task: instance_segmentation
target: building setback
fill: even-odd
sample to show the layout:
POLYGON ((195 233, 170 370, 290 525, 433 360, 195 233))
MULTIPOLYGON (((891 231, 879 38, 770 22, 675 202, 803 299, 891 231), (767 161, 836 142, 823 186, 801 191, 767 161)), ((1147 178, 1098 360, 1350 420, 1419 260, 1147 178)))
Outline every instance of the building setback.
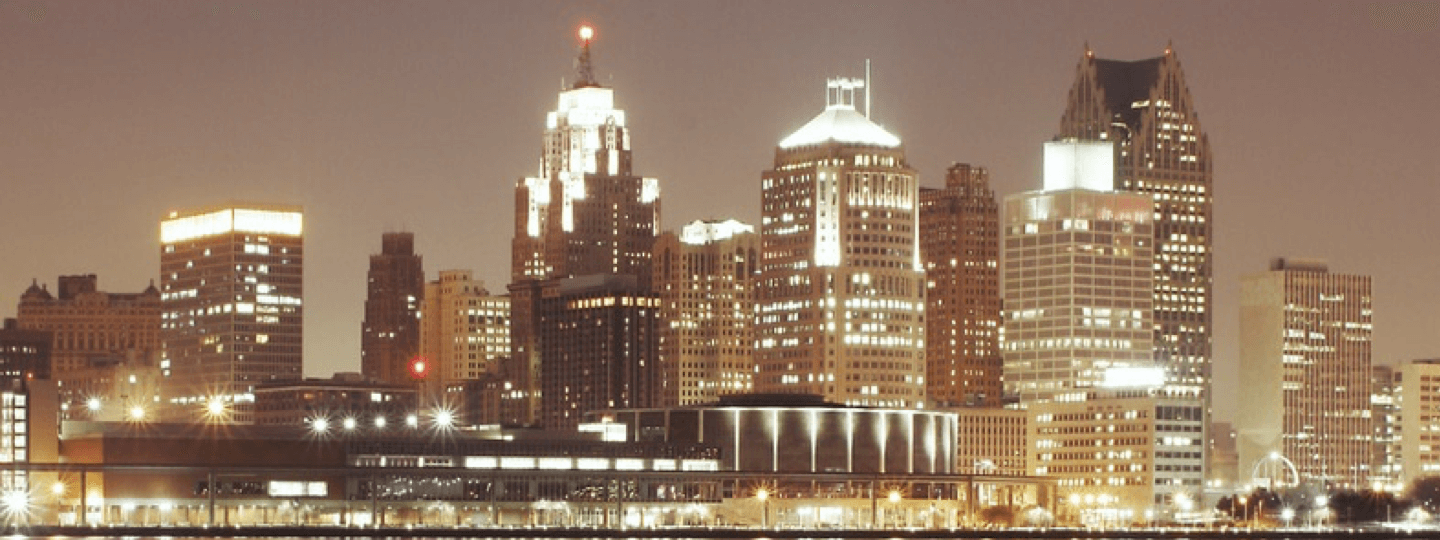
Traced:
POLYGON ((409 382, 408 365, 410 359, 419 352, 420 336, 419 310, 424 291, 425 280, 422 257, 414 253, 414 234, 407 232, 393 232, 382 235, 382 252, 370 256, 365 307, 365 317, 362 323, 362 346, 361 369, 366 377, 396 384, 409 382))
POLYGON ((946 187, 941 189, 920 188, 920 250, 926 274, 926 397, 936 406, 973 406, 996 407, 1001 405, 1003 368, 999 345, 1001 306, 999 271, 999 209, 986 169, 957 163, 947 171, 946 187))
POLYGON ((774 167, 762 174, 761 272, 757 301, 759 342, 755 388, 759 393, 816 394, 836 403, 896 408, 916 408, 925 405, 925 286, 917 239, 918 211, 918 178, 906 159, 900 139, 855 110, 855 94, 862 81, 834 78, 828 83, 826 108, 811 121, 781 141, 775 152, 774 167))
POLYGON ((655 247, 653 279, 660 301, 659 360, 662 373, 660 406, 669 407, 713 403, 722 395, 752 392, 754 365, 754 286, 758 271, 759 238, 752 227, 734 220, 720 221, 695 221, 685 226, 679 234, 668 232, 660 236, 655 247))
MULTIPOLYGON (((1244 475, 1256 470, 1255 465, 1275 453, 1292 462, 1302 480, 1348 489, 1369 489, 1373 434, 1370 393, 1372 324, 1371 277, 1330 273, 1325 262, 1279 258, 1273 261, 1268 271, 1241 278, 1240 390, 1239 414, 1235 423, 1239 436, 1239 465, 1244 475)), ((1289 482, 1291 478, 1253 478, 1259 483, 1282 481, 1289 482)))
POLYGON ((201 411, 212 398, 235 403, 235 421, 250 422, 254 387, 261 383, 302 378, 303 278, 302 210, 295 206, 257 205, 231 205, 170 213, 160 224, 160 238, 162 371, 167 379, 162 390, 174 414, 185 415, 201 411))
POLYGON ((1212 366, 1213 268, 1213 157, 1178 57, 1168 44, 1162 56, 1132 62, 1096 58, 1088 48, 1078 65, 1061 124, 1060 136, 1089 140, 1109 140, 1117 145, 1113 189, 1146 195, 1153 207, 1153 247, 1155 251, 1153 286, 1153 342, 1158 358, 1166 362, 1169 391, 1204 396, 1208 415, 1212 366))

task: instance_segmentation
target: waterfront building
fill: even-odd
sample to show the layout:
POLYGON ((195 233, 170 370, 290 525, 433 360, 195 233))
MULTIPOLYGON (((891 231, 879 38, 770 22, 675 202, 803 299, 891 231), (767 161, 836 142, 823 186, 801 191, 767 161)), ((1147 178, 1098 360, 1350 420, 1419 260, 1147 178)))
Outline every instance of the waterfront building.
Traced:
MULTIPOLYGON (((1398 398, 1395 405, 1398 409, 1398 421, 1391 423, 1391 427, 1399 426, 1388 433, 1398 442, 1390 448, 1399 447, 1399 473, 1388 489, 1399 491, 1421 478, 1440 475, 1440 359, 1417 359, 1401 364, 1399 371, 1398 398)), ((1377 424, 1386 418, 1376 418, 1377 424)))
POLYGON ((361 371, 367 377, 395 384, 409 383, 409 362, 420 350, 420 304, 424 294, 425 282, 422 257, 414 252, 414 234, 407 232, 393 232, 383 234, 381 253, 370 255, 361 345, 361 371))
POLYGON ((863 81, 834 78, 828 82, 825 110, 779 143, 772 168, 762 174, 761 270, 757 301, 757 370, 754 383, 758 393, 817 394, 832 402, 890 408, 917 408, 925 406, 925 283, 918 241, 918 180, 905 155, 900 139, 856 110, 856 94, 863 81))
POLYGON ((755 361, 754 291, 759 265, 759 239, 752 226, 734 220, 697 221, 685 226, 680 233, 668 232, 658 238, 655 249, 653 279, 660 302, 659 367, 662 372, 660 406, 669 407, 713 403, 722 395, 752 392, 755 361))
MULTIPOLYGON (((356 373, 336 373, 330 378, 306 378, 301 380, 270 383, 258 386, 255 391, 255 424, 270 425, 306 426, 315 429, 322 427, 340 430, 381 430, 419 421, 421 415, 432 418, 446 411, 418 406, 416 385, 412 384, 398 384, 370 379, 356 373)), ((223 416, 225 411, 218 408, 213 414, 223 416)))
POLYGON ((234 422, 252 421, 254 387, 265 382, 296 380, 302 377, 303 283, 303 214, 298 206, 238 204, 172 212, 160 223, 161 370, 166 379, 163 390, 173 418, 196 418, 206 410, 210 401, 217 400, 232 404, 234 422))
MULTIPOLYGON (((1347 489, 1370 489, 1374 427, 1371 408, 1371 367, 1372 320, 1371 277, 1361 275, 1331 273, 1324 261, 1277 258, 1268 271, 1244 276, 1241 283, 1241 309, 1239 410, 1244 412, 1235 421, 1239 437, 1239 458, 1242 471, 1264 471, 1255 464, 1276 455, 1293 463, 1300 481, 1347 489)), ((1250 479, 1261 484, 1295 480, 1268 475, 1250 479)))

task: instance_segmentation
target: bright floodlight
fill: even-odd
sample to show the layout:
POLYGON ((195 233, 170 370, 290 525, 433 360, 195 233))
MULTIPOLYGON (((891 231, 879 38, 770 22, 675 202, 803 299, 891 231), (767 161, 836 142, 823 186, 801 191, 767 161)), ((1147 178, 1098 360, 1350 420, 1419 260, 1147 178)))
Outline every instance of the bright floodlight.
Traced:
POLYGON ((767 489, 762 489, 756 490, 755 497, 759 500, 764 501, 768 499, 769 494, 767 489))
POLYGON ((222 416, 225 412, 225 406, 224 401, 218 398, 213 398, 207 402, 207 411, 210 416, 222 416))
POLYGON ((579 37, 585 41, 589 41, 593 38, 594 34, 594 29, 590 26, 586 25, 580 27, 579 32, 579 37))
POLYGON ((438 426, 444 428, 449 428, 453 426, 454 422, 454 417, 452 412, 447 410, 441 410, 436 413, 435 421, 438 426))
POLYGON ((353 430, 357 427, 357 423, 356 419, 350 417, 346 417, 342 422, 343 428, 348 431, 349 430, 353 430))
POLYGON ((130 408, 129 413, 129 417, 133 420, 138 421, 144 419, 146 415, 145 409, 142 407, 137 405, 130 408))
POLYGON ((1327 506, 1329 501, 1328 496, 1323 494, 1316 497, 1315 502, 1317 506, 1323 507, 1327 506))
POLYGON ((418 427, 418 419, 417 415, 413 414, 406 415, 405 422, 406 426, 411 428, 418 427))
POLYGON ((387 422, 385 417, 381 416, 377 416, 374 421, 375 428, 384 428, 387 422))
POLYGON ((26 511, 29 503, 29 497, 27 492, 23 490, 7 491, 0 500, 0 504, 3 504, 4 510, 7 514, 14 515, 26 511))
POLYGON ((66 489, 65 483, 57 481, 53 484, 51 488, 52 494, 57 495, 62 495, 65 493, 66 489))
POLYGON ((1281 516, 1284 520, 1288 521, 1294 518, 1296 512, 1291 508, 1286 508, 1282 510, 1281 516))
POLYGON ((94 397, 87 399, 87 407, 90 411, 94 412, 98 412, 101 407, 101 399, 94 397))
POLYGON ((328 421, 324 418, 316 418, 311 421, 311 427, 313 431, 318 432, 325 432, 328 428, 328 421))
POLYGON ((888 498, 891 503, 898 503, 902 499, 901 495, 899 491, 890 491, 888 498))

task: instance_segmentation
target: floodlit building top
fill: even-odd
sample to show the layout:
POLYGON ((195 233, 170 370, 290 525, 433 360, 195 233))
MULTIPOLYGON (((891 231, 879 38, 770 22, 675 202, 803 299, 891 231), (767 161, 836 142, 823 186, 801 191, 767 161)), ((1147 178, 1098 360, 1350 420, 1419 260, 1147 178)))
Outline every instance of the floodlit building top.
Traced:
POLYGON ((703 245, 727 239, 740 234, 754 233, 754 227, 732 219, 721 221, 712 221, 696 220, 685 226, 682 230, 680 237, 681 242, 692 245, 703 245))
POLYGON ((161 243, 170 243, 202 237, 235 232, 244 232, 298 236, 303 232, 303 216, 299 207, 270 206, 233 206, 196 212, 172 212, 161 223, 161 243))
POLYGON ((879 146, 892 148, 900 146, 901 140, 855 109, 855 90, 865 87, 863 81, 848 79, 832 79, 827 82, 827 106, 825 110, 805 125, 781 141, 780 147, 788 149, 802 146, 815 145, 831 141, 879 146))

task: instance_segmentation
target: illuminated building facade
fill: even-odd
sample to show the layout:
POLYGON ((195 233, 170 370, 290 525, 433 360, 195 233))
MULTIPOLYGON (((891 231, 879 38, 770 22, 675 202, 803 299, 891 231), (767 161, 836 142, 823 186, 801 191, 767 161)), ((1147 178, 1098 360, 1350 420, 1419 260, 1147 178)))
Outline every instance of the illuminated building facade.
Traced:
POLYGON ((1029 460, 1034 475, 1055 478, 1063 515, 1076 518, 1088 525, 1122 525, 1152 519, 1195 517, 1204 510, 1202 496, 1204 438, 1203 405, 1192 396, 1166 397, 1158 384, 1149 389, 1131 388, 1091 392, 1082 399, 1030 403, 1031 454, 1029 460))
POLYGON ((1001 304, 999 270, 999 207, 986 169, 957 163, 947 171, 946 187, 942 189, 920 188, 919 240, 926 281, 926 366, 927 398, 935 406, 999 406, 1003 393, 1003 368, 1000 350, 1001 304))
POLYGON ((22 294, 17 317, 21 328, 46 331, 54 335, 51 353, 52 373, 61 391, 62 411, 67 418, 94 418, 96 412, 87 407, 92 398, 98 398, 103 406, 113 412, 139 404, 152 406, 158 387, 153 375, 158 373, 161 316, 160 293, 153 285, 138 293, 109 293, 98 290, 98 277, 93 274, 58 277, 58 295, 53 295, 43 286, 33 284, 22 294), (123 385, 112 384, 116 380, 126 381, 123 385))
MULTIPOLYGON (((6 319, 0 329, 0 469, 0 493, 41 491, 38 487, 51 485, 56 477, 54 473, 31 472, 14 466, 29 463, 58 463, 59 410, 57 382, 49 377, 52 334, 47 331, 21 328, 16 319, 6 319)), ((7 507, 6 513, 13 517, 15 510, 7 507)))
POLYGON ((593 275, 589 276, 546 281, 541 293, 539 339, 543 361, 541 365, 543 428, 574 430, 586 412, 615 408, 656 407, 661 401, 659 365, 656 334, 659 328, 660 299, 638 285, 636 277, 627 275, 593 275))
POLYGON ((1104 383, 1108 369, 1153 366, 1151 315, 1152 242, 1150 200, 1142 195, 1114 191, 1111 186, 1113 152, 1110 143, 1069 140, 1044 144, 1044 189, 1006 197, 1003 252, 1005 328, 1004 372, 1006 393, 1016 395, 1023 402, 1064 398, 1066 394, 1081 394, 1104 383))
POLYGON ((1031 474, 1027 462, 1030 452, 1028 426, 1030 413, 1026 410, 988 407, 962 407, 944 410, 957 417, 957 434, 955 443, 957 472, 970 472, 976 474, 1010 476, 1023 476, 1031 474))
POLYGON ((365 307, 365 317, 362 323, 362 349, 361 368, 364 375, 371 378, 396 384, 409 382, 408 362, 419 351, 420 333, 419 310, 425 286, 422 258, 414 252, 414 234, 407 232, 395 232, 382 235, 382 252, 370 256, 365 307))
POLYGON ((651 254, 660 219, 660 191, 658 179, 633 175, 631 141, 624 111, 614 106, 614 90, 600 86, 592 69, 590 45, 594 30, 583 26, 575 82, 559 95, 558 107, 547 115, 537 174, 517 182, 510 293, 514 313, 511 360, 503 371, 514 387, 510 398, 524 403, 511 423, 534 423, 540 418, 541 356, 539 295, 543 281, 590 275, 633 275, 639 287, 650 288, 651 254))
MULTIPOLYGON (((1373 365, 1370 380, 1371 386, 1370 397, 1373 438, 1371 477, 1371 487, 1375 490, 1402 491, 1407 484, 1404 472, 1403 427, 1402 405, 1405 400, 1403 382, 1405 366, 1398 368, 1386 365, 1373 365)), ((1440 471, 1440 451, 1433 458, 1432 471, 1440 471)), ((1423 378, 1428 375, 1433 383, 1439 372, 1422 375, 1416 372, 1411 374, 1423 378)), ((1440 391, 1427 398, 1421 397, 1422 402, 1440 399, 1440 391)), ((1435 360, 1417 360, 1416 363, 1431 363, 1435 360)), ((1432 430, 1418 427, 1422 432, 1432 430)), ((1440 417, 1431 417, 1432 421, 1440 417)))
POLYGON ((719 221, 695 221, 685 226, 679 234, 668 232, 660 236, 655 247, 653 276, 660 301, 659 358, 662 373, 660 406, 669 407, 713 403, 719 396, 752 391, 754 367, 754 287, 758 272, 759 239, 752 226, 733 220, 719 221))
MULTIPOLYGON (((1394 435, 1398 448, 1399 474, 1394 482, 1396 489, 1411 485, 1416 479, 1440 475, 1440 359, 1421 359, 1403 363, 1400 367, 1399 374, 1400 378, 1398 408, 1398 421, 1390 425, 1400 427, 1394 435)), ((1377 423, 1382 422, 1385 418, 1376 418, 1377 423)))
POLYGON ((855 94, 863 81, 836 78, 828 82, 826 110, 780 142, 775 153, 774 168, 762 174, 761 272, 757 302, 758 349, 755 387, 758 392, 816 394, 836 403, 895 408, 916 408, 925 405, 925 284, 917 236, 918 214, 918 178, 907 162, 900 139, 855 110, 855 94))
POLYGON ((97 290, 98 278, 93 274, 58 277, 58 295, 51 295, 46 288, 33 284, 22 294, 16 317, 21 328, 53 332, 54 342, 51 350, 52 374, 57 380, 66 381, 70 373, 101 364, 110 363, 132 350, 149 355, 158 352, 160 344, 160 293, 153 285, 138 293, 109 293, 97 290))
POLYGON ((1257 462, 1276 452, 1294 463, 1301 480, 1347 489, 1370 489, 1373 435, 1370 393, 1372 325, 1371 277, 1331 273, 1323 260, 1274 259, 1269 270, 1241 278, 1240 397, 1236 427, 1239 434, 1239 465, 1246 478, 1257 462))
POLYGON ((1060 136, 1089 140, 1108 140, 1117 144, 1113 189, 1145 195, 1153 206, 1152 234, 1153 262, 1153 342, 1158 358, 1165 363, 1170 393, 1203 395, 1208 407, 1212 365, 1213 267, 1213 162, 1208 138, 1201 124, 1179 60, 1169 45, 1161 57, 1132 61, 1098 59, 1088 49, 1077 67, 1076 76, 1061 123, 1060 136))
POLYGON ((182 415, 215 397, 234 403, 236 422, 249 422, 254 386, 265 382, 295 380, 302 377, 303 279, 303 216, 299 206, 233 205, 172 213, 160 223, 161 318, 162 370, 167 377, 164 394, 182 415))
POLYGON ((420 355, 432 368, 424 379, 427 395, 422 398, 433 399, 450 385, 481 379, 498 371, 501 360, 510 352, 510 298, 491 295, 482 282, 475 280, 470 270, 446 270, 439 273, 439 279, 426 283, 422 310, 420 355))

